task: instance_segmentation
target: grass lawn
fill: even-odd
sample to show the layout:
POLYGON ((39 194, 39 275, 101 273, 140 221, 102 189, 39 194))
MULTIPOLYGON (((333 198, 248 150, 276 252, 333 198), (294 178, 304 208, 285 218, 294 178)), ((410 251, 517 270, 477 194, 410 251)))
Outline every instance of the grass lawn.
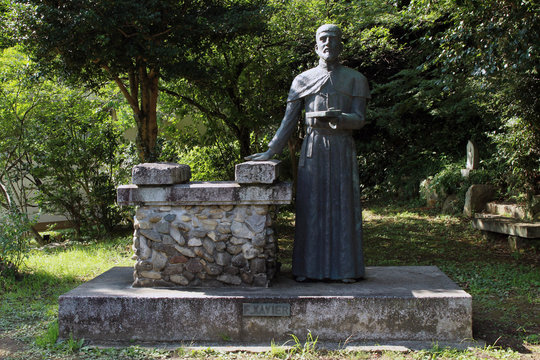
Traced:
MULTIPOLYGON (((181 358, 258 359, 281 358, 362 359, 540 359, 540 257, 536 249, 527 249, 511 253, 506 243, 495 243, 484 240, 481 234, 471 228, 468 220, 460 217, 438 215, 430 209, 393 206, 367 205, 364 214, 365 258, 368 266, 399 265, 436 265, 473 296, 473 329, 475 339, 485 341, 489 346, 463 351, 434 348, 430 350, 404 353, 392 352, 331 352, 313 349, 314 341, 299 340, 291 350, 277 346, 270 352, 262 354, 230 353, 222 354, 211 349, 194 351, 181 348, 176 350, 150 349, 134 346, 117 349, 99 349, 85 346, 82 339, 72 339, 56 345, 57 328, 58 296, 114 266, 131 266, 131 234, 121 234, 110 240, 89 244, 70 243, 33 251, 29 255, 23 273, 18 279, 0 277, 0 359, 158 359, 181 358)), ((285 212, 277 224, 284 272, 290 269, 290 257, 292 252, 293 214, 285 212)))

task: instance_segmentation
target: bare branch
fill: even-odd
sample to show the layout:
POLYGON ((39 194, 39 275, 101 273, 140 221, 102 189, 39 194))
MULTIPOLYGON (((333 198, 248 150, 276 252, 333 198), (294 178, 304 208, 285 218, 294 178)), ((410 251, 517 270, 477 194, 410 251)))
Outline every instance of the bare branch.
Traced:
POLYGON ((139 33, 128 34, 121 29, 122 28, 117 27, 117 29, 124 37, 129 38, 134 37, 139 33))
POLYGON ((183 100, 184 101, 200 110, 203 113, 209 116, 215 117, 221 119, 225 121, 227 117, 226 116, 225 114, 212 110, 208 108, 191 98, 180 94, 174 91, 168 89, 162 88, 160 88, 160 91, 176 97, 183 100))
POLYGON ((0 191, 1 189, 4 196, 6 199, 8 208, 12 207, 11 206, 11 200, 8 192, 6 187, 1 183, 0 184, 0 191))
POLYGON ((160 91, 176 97, 195 107, 208 116, 217 118, 223 121, 223 123, 233 131, 238 136, 240 136, 241 131, 239 127, 228 117, 224 114, 218 111, 212 110, 189 97, 185 96, 173 91, 164 88, 160 88, 160 91))

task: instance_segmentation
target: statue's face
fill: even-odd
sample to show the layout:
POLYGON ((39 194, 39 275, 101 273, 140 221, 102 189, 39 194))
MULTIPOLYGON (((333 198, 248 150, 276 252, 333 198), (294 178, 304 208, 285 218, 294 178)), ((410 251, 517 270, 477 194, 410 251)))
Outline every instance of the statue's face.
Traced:
POLYGON ((322 32, 317 35, 315 49, 316 52, 320 58, 328 62, 329 61, 331 62, 337 60, 341 52, 342 48, 342 43, 340 37, 333 32, 322 32))

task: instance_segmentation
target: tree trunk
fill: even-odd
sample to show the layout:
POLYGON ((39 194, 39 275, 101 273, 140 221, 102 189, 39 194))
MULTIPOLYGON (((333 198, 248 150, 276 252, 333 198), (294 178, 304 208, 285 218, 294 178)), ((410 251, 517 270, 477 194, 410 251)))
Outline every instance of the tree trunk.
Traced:
POLYGON ((153 162, 157 160, 158 155, 156 149, 158 127, 157 126, 157 115, 155 111, 149 114, 141 111, 133 115, 137 125, 137 132, 136 143, 140 161, 143 162, 153 162))
POLYGON ((33 225, 30 229, 32 233, 34 238, 40 247, 45 245, 45 241, 41 235, 36 229, 33 225))
POLYGON ((158 87, 159 77, 154 70, 147 72, 145 67, 140 66, 139 71, 140 97, 140 104, 139 111, 135 116, 138 130, 137 139, 137 144, 140 158, 142 162, 151 162, 156 161, 158 156, 156 147, 158 130, 157 119, 157 102, 159 91, 158 87))
POLYGON ((241 127, 239 133, 238 140, 240 144, 240 155, 242 159, 246 156, 251 155, 250 140, 250 132, 249 128, 241 127))
POLYGON ((158 131, 157 118, 157 103, 159 91, 159 70, 154 68, 147 69, 145 62, 140 58, 128 74, 129 78, 128 87, 124 82, 117 74, 113 73, 109 67, 105 65, 101 66, 111 75, 132 109, 137 128, 137 135, 136 142, 141 162, 149 162, 156 161, 159 155, 156 148, 158 131))

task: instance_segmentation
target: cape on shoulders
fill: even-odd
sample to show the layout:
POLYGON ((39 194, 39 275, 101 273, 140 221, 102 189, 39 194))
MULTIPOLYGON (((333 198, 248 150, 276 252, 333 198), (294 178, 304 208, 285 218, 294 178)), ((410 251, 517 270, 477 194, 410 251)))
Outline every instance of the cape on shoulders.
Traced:
POLYGON ((335 89, 339 92, 349 96, 370 98, 369 86, 366 77, 356 70, 340 65, 331 72, 321 66, 310 69, 296 76, 291 86, 287 101, 293 101, 318 92, 329 81, 331 81, 335 89))

